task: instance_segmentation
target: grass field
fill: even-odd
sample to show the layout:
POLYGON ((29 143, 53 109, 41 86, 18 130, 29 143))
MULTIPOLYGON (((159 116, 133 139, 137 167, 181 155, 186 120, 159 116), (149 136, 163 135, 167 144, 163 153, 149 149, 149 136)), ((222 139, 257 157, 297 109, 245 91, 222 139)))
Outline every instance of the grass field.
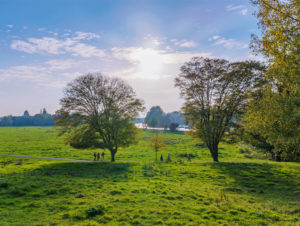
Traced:
MULTIPOLYGON (((149 131, 141 131, 139 144, 125 149, 120 149, 117 154, 115 163, 105 162, 74 162, 15 158, 0 156, 0 225, 120 225, 265 225, 300 225, 300 165, 296 163, 278 163, 265 160, 251 159, 245 157, 239 150, 238 145, 220 144, 220 163, 213 163, 207 149, 198 145, 185 134, 162 133, 162 137, 167 141, 167 149, 161 152, 166 157, 170 152, 172 163, 154 162, 155 154, 146 144, 153 133, 149 131), (187 162, 186 158, 181 156, 186 153, 191 153, 195 155, 191 162, 187 162)), ((21 155, 87 159, 93 159, 93 150, 76 150, 63 144, 60 138, 56 136, 55 129, 51 127, 39 128, 21 127, 23 128, 0 128, 0 153, 21 155)), ((109 154, 106 150, 106 158, 109 159, 109 154)))

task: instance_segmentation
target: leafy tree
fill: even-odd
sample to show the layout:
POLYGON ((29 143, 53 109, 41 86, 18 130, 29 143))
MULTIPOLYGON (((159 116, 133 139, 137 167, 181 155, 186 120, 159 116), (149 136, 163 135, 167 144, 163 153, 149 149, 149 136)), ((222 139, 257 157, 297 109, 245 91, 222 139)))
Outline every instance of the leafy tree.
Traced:
POLYGON ((167 113, 165 117, 166 118, 165 120, 168 125, 173 122, 179 124, 179 125, 183 125, 184 123, 184 119, 183 115, 179 112, 178 111, 174 111, 174 112, 167 113))
POLYGON ((25 117, 29 117, 30 115, 28 111, 29 110, 25 110, 23 116, 25 117))
POLYGON ((2 126, 6 126, 4 127, 9 126, 13 126, 13 117, 11 116, 6 116, 1 119, 0 124, 2 126))
POLYGON ((137 143, 137 129, 132 123, 138 112, 144 110, 143 102, 135 97, 135 93, 132 88, 123 81, 119 79, 106 77, 100 74, 87 74, 76 79, 67 85, 64 93, 64 97, 60 100, 61 108, 58 110, 55 123, 59 130, 59 135, 67 135, 67 142, 78 148, 107 148, 111 153, 111 161, 115 161, 115 155, 120 147, 126 147, 133 143, 137 143))
POLYGON ((175 122, 171 122, 169 126, 169 128, 171 132, 175 132, 177 129, 179 125, 179 124, 175 122))
POLYGON ((145 118, 145 122, 148 126, 153 127, 164 127, 166 123, 165 122, 165 114, 161 108, 160 106, 153 106, 149 111, 146 116, 145 118), (154 123, 156 125, 153 125, 154 123), (150 125, 151 123, 152 125, 150 125))
POLYGON ((286 160, 294 160, 300 157, 300 119, 299 115, 300 107, 300 41, 300 21, 299 17, 300 13, 300 5, 298 0, 290 0, 286 1, 274 0, 257 0, 252 2, 258 7, 258 11, 257 15, 262 33, 260 37, 253 35, 252 47, 257 53, 261 53, 268 61, 268 69, 266 73, 266 77, 268 82, 262 89, 258 97, 254 96, 248 112, 244 118, 246 130, 250 133, 255 133, 266 140, 267 143, 274 147, 276 158, 279 161, 282 157, 286 160))
POLYGON ((151 138, 149 142, 150 147, 153 148, 156 154, 156 161, 158 160, 157 157, 157 153, 166 147, 166 145, 163 139, 161 138, 160 137, 158 132, 156 132, 151 138))
POLYGON ((226 60, 220 59, 212 59, 199 57, 195 57, 191 61, 184 64, 181 68, 181 73, 175 80, 176 86, 180 88, 181 96, 186 99, 183 108, 187 123, 191 124, 195 136, 203 140, 208 148, 214 161, 218 163, 218 145, 224 134, 229 129, 229 125, 233 117, 244 112, 247 105, 248 96, 250 91, 253 91, 263 78, 263 72, 264 66, 257 62, 252 61, 238 62, 231 63, 226 60))
POLYGON ((148 126, 151 127, 156 127, 158 124, 158 120, 156 118, 152 117, 152 119, 151 117, 149 121, 148 119, 148 126))

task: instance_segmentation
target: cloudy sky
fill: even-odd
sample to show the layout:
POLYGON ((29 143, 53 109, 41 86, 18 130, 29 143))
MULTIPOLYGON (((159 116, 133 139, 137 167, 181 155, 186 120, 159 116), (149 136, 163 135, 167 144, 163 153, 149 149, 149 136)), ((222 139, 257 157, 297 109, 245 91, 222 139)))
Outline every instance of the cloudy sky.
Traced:
POLYGON ((101 72, 105 75, 119 77, 125 80, 135 89, 137 96, 145 101, 147 109, 154 105, 159 105, 167 112, 179 110, 183 101, 179 97, 178 89, 174 87, 174 78, 178 75, 180 66, 194 56, 200 56, 224 58, 234 60, 254 59, 248 47, 251 33, 259 33, 257 29, 257 19, 251 14, 255 10, 248 0, 118 0, 46 0, 42 1, 26 0, 0 0, 0 117, 8 114, 21 115, 27 109, 32 114, 38 113, 44 106, 50 113, 54 113, 59 107, 59 100, 63 94, 63 88, 77 76, 90 72, 101 72))

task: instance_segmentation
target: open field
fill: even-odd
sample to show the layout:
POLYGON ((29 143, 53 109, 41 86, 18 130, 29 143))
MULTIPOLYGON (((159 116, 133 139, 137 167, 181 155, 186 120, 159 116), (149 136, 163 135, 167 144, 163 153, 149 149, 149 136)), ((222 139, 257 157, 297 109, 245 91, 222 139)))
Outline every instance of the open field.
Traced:
MULTIPOLYGON (((298 225, 300 221, 300 165, 296 163, 279 163, 263 160, 258 160, 246 158, 240 153, 238 145, 221 144, 220 155, 220 163, 213 163, 207 148, 196 145, 187 135, 179 134, 163 133, 162 136, 168 144, 168 148, 162 152, 165 159, 169 152, 173 161, 169 163, 163 162, 154 162, 155 154, 146 144, 153 132, 147 131, 141 131, 139 144, 128 148, 119 150, 117 154, 115 163, 106 162, 74 162, 32 159, 24 159, 0 156, 0 219, 1 225, 43 225, 47 224, 70 225, 152 225, 156 224, 175 225, 281 225, 298 225), (187 162, 187 158, 179 156, 190 152, 196 156, 191 162, 187 162)), ((63 144, 60 138, 56 136, 54 127, 39 128, 21 127, 19 128, 0 128, 0 153, 21 155, 84 159, 93 159, 93 150, 76 150, 63 144)), ((105 158, 109 160, 109 154, 106 150, 105 158)))

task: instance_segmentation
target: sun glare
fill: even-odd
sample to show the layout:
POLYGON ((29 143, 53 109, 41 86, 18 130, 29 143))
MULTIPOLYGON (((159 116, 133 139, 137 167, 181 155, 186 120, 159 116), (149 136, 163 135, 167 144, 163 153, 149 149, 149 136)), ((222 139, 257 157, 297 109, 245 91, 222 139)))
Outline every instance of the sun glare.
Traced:
POLYGON ((163 65, 164 57, 158 50, 147 48, 148 49, 140 48, 133 52, 131 56, 134 61, 136 61, 137 65, 137 73, 136 75, 141 78, 154 79, 159 79, 163 68, 163 65))

